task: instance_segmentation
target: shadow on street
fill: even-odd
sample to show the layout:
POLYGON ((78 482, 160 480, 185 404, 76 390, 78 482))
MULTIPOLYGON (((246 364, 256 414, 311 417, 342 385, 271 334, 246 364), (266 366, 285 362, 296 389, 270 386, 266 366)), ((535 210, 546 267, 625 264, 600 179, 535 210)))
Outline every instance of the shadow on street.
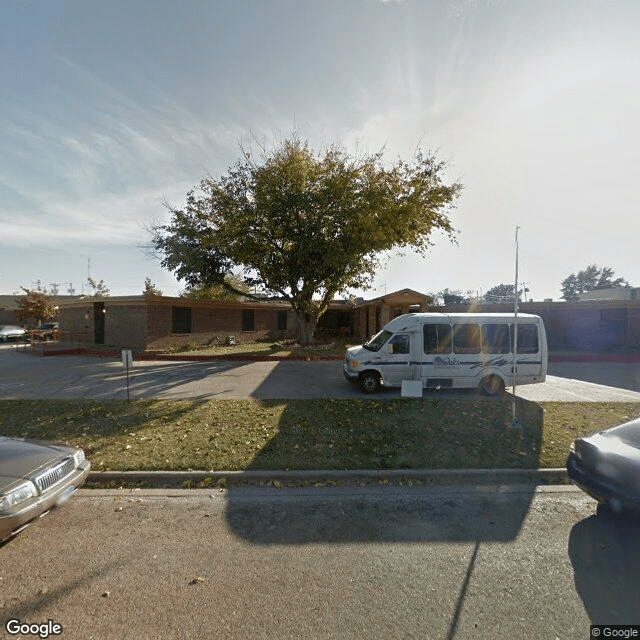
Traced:
POLYGON ((640 530, 640 519, 632 516, 615 516, 605 513, 583 520, 574 526, 569 537, 568 553, 573 567, 576 590, 582 600, 592 624, 638 624, 640 620, 640 530))

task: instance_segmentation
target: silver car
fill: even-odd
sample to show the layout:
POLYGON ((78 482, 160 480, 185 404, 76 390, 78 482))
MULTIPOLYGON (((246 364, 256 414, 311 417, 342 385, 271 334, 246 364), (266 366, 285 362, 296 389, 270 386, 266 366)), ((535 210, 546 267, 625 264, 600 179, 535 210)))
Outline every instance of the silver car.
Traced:
POLYGON ((34 441, 4 437, 0 436, 0 541, 10 538, 28 525, 33 519, 45 514, 53 508, 64 504, 89 475, 90 464, 85 458, 82 449, 34 441))
POLYGON ((9 340, 17 340, 24 337, 26 333, 24 329, 18 326, 10 325, 0 325, 0 341, 5 342, 9 340))

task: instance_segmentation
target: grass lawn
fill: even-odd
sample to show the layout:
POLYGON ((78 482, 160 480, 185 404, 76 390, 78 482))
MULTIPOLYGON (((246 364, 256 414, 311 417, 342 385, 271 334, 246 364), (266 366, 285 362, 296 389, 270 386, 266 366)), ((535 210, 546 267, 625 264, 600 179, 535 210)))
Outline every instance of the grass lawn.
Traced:
POLYGON ((226 470, 265 469, 349 469, 530 468, 563 467, 571 440, 640 416, 640 403, 534 403, 519 399, 517 404, 521 431, 510 429, 511 405, 509 396, 505 401, 469 399, 459 400, 333 400, 262 401, 248 400, 182 401, 155 400, 121 401, 62 401, 0 400, 0 435, 62 441, 84 448, 95 470, 226 470))

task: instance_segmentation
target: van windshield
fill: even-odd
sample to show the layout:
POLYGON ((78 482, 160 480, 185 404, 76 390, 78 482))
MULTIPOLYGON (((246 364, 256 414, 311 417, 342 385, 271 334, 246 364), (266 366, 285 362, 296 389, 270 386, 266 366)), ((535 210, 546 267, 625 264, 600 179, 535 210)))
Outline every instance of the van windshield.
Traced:
POLYGON ((388 340, 393 334, 390 331, 383 330, 376 334, 373 338, 367 342, 363 344, 363 347, 371 351, 378 351, 388 340))

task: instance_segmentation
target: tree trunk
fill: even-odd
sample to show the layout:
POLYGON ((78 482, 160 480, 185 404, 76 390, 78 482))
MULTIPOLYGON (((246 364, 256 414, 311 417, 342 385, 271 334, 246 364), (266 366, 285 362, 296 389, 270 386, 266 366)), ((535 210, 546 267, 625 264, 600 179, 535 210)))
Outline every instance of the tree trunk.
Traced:
POLYGON ((318 318, 309 316, 309 315, 302 313, 298 313, 297 319, 298 323, 299 340, 301 344, 308 345, 312 343, 314 335, 314 332, 318 323, 318 318))

